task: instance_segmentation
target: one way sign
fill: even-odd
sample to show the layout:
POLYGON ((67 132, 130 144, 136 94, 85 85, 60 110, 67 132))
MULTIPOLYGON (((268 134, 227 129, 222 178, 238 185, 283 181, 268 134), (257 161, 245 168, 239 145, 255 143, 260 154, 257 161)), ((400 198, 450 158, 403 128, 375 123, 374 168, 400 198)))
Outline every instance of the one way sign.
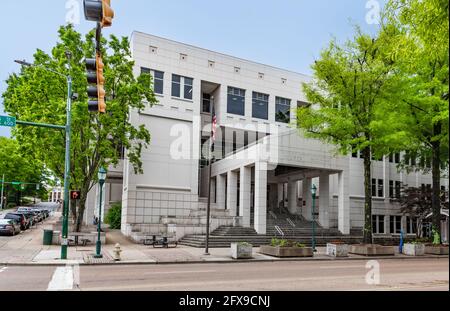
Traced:
POLYGON ((70 196, 72 200, 79 200, 81 195, 81 191, 71 191, 70 196))

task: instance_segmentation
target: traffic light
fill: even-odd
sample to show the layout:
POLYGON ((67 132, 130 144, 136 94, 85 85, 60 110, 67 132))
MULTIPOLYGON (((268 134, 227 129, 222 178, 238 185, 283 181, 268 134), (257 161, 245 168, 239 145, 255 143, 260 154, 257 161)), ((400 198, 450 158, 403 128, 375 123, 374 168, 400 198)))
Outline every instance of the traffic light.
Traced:
POLYGON ((95 112, 106 113, 106 107, 105 96, 106 94, 104 84, 105 84, 105 80, 103 71, 104 67, 103 61, 101 56, 98 52, 95 59, 89 58, 85 60, 86 67, 87 71, 87 80, 89 85, 87 90, 89 99, 88 104, 88 110, 91 112, 95 112))
POLYGON ((111 7, 111 0, 84 0, 85 18, 89 21, 93 21, 101 23, 101 27, 109 27, 112 25, 112 21, 114 17, 114 12, 111 7))

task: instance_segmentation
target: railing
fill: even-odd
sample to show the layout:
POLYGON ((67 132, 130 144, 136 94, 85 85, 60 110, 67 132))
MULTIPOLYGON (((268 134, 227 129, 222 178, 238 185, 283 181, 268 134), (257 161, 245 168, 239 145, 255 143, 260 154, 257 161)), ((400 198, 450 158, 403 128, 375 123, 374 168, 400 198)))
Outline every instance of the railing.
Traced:
POLYGON ((289 218, 286 219, 289 224, 294 228, 296 227, 296 224, 289 218))
POLYGON ((277 215, 272 211, 269 211, 269 213, 273 219, 278 219, 277 215))
POLYGON ((279 233, 281 237, 284 237, 285 235, 281 228, 278 226, 274 226, 276 231, 277 231, 278 235, 279 233))

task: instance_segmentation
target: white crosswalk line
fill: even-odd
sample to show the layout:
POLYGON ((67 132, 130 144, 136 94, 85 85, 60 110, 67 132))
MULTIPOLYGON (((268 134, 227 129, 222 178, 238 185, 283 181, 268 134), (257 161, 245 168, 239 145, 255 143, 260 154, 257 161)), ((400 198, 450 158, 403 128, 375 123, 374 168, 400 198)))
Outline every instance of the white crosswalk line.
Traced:
POLYGON ((48 285, 47 291, 54 291, 73 290, 74 285, 74 281, 73 266, 67 266, 63 267, 60 267, 56 268, 56 269, 51 280, 48 285))
POLYGON ((9 268, 7 267, 3 267, 1 268, 0 269, 0 273, 1 273, 7 270, 9 268))

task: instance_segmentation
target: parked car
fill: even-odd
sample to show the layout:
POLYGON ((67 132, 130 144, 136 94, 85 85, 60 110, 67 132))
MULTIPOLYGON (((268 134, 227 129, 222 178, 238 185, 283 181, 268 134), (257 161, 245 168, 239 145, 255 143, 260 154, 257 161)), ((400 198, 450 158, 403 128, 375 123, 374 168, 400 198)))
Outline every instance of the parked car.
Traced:
POLYGON ((27 230, 30 226, 29 220, 28 219, 25 215, 21 214, 11 213, 9 213, 5 215, 4 219, 9 219, 16 220, 20 225, 20 229, 23 230, 27 230))
POLYGON ((0 234, 7 234, 13 236, 20 233, 21 231, 21 227, 17 220, 13 219, 0 219, 0 234))
POLYGON ((19 212, 21 213, 28 216, 29 217, 31 217, 32 221, 32 222, 31 226, 32 225, 39 223, 41 221, 40 217, 37 213, 30 211, 26 211, 28 212, 19 212))

